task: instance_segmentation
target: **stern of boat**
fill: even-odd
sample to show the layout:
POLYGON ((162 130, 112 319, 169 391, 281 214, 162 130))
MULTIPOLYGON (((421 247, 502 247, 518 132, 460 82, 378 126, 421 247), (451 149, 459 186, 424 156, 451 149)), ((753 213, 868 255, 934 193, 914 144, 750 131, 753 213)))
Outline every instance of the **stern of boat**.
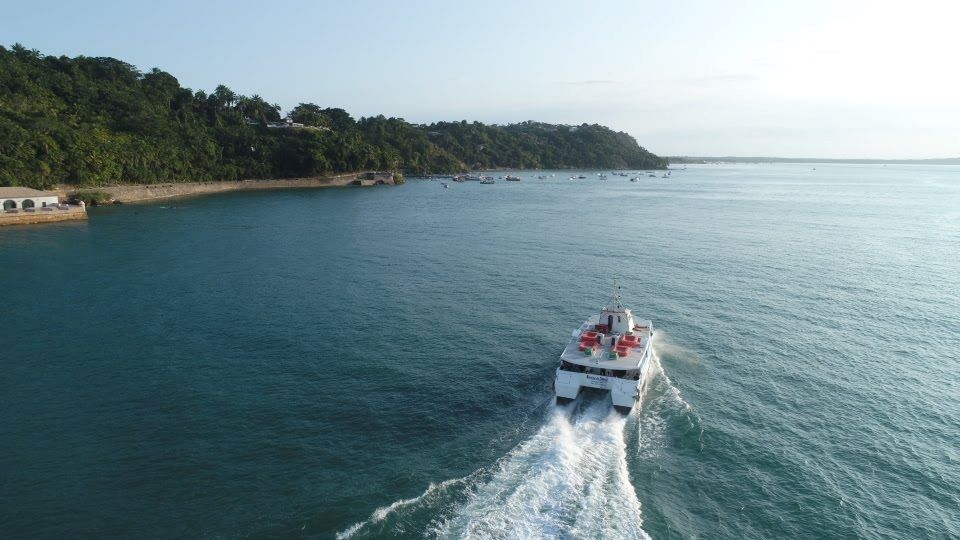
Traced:
POLYGON ((639 401, 640 393, 638 381, 634 380, 625 380, 617 379, 611 381, 610 394, 613 405, 617 408, 629 412, 635 405, 639 401))
POLYGON ((581 389, 580 379, 579 374, 575 373, 558 370, 554 384, 554 388, 558 402, 562 400, 572 400, 577 398, 581 389))

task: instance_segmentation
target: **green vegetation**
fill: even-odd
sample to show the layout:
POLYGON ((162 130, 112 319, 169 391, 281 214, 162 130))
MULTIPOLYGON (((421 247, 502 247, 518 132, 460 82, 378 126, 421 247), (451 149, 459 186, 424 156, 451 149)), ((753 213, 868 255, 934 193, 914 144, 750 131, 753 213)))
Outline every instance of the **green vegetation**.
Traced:
POLYGON ((281 109, 258 96, 242 96, 221 85, 210 94, 181 87, 175 77, 156 68, 144 74, 128 64, 112 58, 43 56, 18 44, 8 49, 0 46, 0 186, 21 185, 43 189, 58 184, 95 187, 115 184, 301 177, 367 170, 386 170, 413 173, 453 172, 476 168, 663 168, 667 162, 641 148, 631 136, 597 125, 565 126, 531 122, 502 126, 463 121, 416 125, 397 118, 379 116, 354 120, 345 110, 306 103, 296 106, 286 119, 303 127, 275 127, 281 120, 281 109))

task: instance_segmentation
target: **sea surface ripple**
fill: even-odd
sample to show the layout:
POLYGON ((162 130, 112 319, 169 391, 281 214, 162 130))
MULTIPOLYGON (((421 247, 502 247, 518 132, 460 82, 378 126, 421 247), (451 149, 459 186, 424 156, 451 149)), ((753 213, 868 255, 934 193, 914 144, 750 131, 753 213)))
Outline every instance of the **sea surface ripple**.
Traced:
POLYGON ((570 172, 493 186, 411 180, 405 187, 256 192, 91 209, 89 221, 0 230, 0 289, 5 300, 0 328, 0 531, 11 538, 134 537, 749 538, 960 538, 960 167, 760 164, 690 166, 662 178, 567 180, 570 172), (620 416, 602 395, 587 395, 566 407, 552 404, 551 375, 569 333, 607 300, 614 277, 621 281, 626 303, 657 325, 657 366, 638 411, 620 416))

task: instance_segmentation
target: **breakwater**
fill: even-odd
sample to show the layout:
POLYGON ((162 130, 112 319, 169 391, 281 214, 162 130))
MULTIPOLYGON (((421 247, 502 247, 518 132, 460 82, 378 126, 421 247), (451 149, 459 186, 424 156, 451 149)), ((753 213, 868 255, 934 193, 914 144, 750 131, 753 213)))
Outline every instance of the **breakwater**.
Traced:
MULTIPOLYGON (((360 185, 362 173, 352 173, 333 176, 254 180, 201 182, 103 186, 95 189, 110 193, 114 200, 124 203, 200 195, 233 191, 283 189, 300 189, 360 185)), ((57 191, 61 196, 67 197, 81 190, 74 188, 64 188, 57 191)))
POLYGON ((87 219, 87 214, 85 208, 72 205, 66 208, 49 207, 0 212, 0 226, 33 224, 40 223, 55 222, 87 219))

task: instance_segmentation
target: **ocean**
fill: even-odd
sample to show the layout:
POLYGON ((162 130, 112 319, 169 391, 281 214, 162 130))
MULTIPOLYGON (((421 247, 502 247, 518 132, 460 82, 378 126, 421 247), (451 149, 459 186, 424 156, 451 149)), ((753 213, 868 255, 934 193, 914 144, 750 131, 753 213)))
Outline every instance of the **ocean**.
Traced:
POLYGON ((688 166, 665 177, 568 179, 570 171, 516 173, 524 180, 486 185, 410 179, 405 186, 238 193, 91 209, 89 221, 0 229, 0 368, 0 532, 7 538, 298 538, 960 538, 960 167, 908 165, 724 164, 688 166), (626 305, 655 324, 657 361, 638 408, 623 416, 599 393, 559 407, 553 403, 551 380, 570 332, 607 302, 617 278, 626 305))

